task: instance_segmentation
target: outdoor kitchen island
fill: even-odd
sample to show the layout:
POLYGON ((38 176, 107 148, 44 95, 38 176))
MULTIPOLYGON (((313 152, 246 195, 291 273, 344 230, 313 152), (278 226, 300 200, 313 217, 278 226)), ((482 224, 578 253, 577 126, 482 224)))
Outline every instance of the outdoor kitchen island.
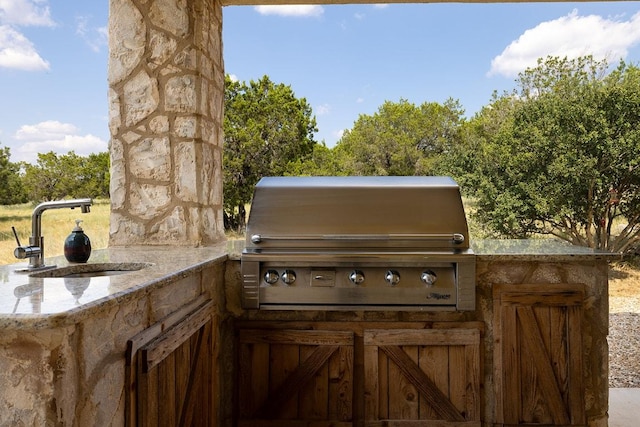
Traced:
POLYGON ((476 258, 476 309, 471 311, 289 310, 244 310, 241 306, 241 278, 238 254, 231 254, 226 273, 227 307, 236 319, 236 347, 228 364, 238 370, 228 385, 236 387, 233 425, 298 425, 293 420, 317 421, 317 425, 347 426, 356 425, 384 426, 475 425, 563 425, 606 426, 608 405, 608 263, 617 256, 548 240, 493 240, 471 242, 476 258))
POLYGON ((210 426, 344 426, 515 425, 519 424, 607 426, 607 342, 608 314, 607 285, 608 263, 614 256, 548 241, 474 241, 472 247, 476 254, 476 309, 471 311, 289 310, 242 309, 240 255, 245 243, 236 241, 217 247, 194 248, 170 247, 120 248, 96 251, 89 263, 147 263, 153 265, 130 273, 98 279, 86 286, 85 278, 48 278, 33 280, 12 271, 16 266, 3 266, 0 354, 0 425, 135 425, 138 419, 154 420, 151 411, 182 406, 166 404, 195 397, 211 403, 194 408, 210 415, 199 419, 210 426), (188 331, 208 333, 203 357, 195 358, 196 377, 209 386, 187 395, 185 380, 175 381, 166 365, 175 364, 190 351, 179 345, 158 364, 157 351, 171 349, 167 342, 198 348, 188 331), (175 392, 149 386, 151 382, 175 385, 175 392), (522 327, 532 323, 532 311, 537 327, 522 327))

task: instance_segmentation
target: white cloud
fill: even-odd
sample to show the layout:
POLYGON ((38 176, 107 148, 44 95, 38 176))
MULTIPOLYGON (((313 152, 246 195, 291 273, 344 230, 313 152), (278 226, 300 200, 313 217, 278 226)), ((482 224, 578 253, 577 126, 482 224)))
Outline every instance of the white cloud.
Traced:
POLYGON ((50 12, 47 0, 0 0, 0 67, 31 71, 49 70, 49 63, 39 55, 32 42, 15 28, 21 26, 39 26, 52 27, 56 24, 51 18, 50 12))
POLYGON ((82 135, 77 127, 72 124, 51 120, 32 125, 24 125, 15 133, 14 138, 19 142, 16 147, 11 148, 11 157, 14 162, 21 161, 25 161, 35 165, 38 153, 46 153, 52 151, 58 154, 66 154, 70 151, 74 151, 77 155, 86 156, 92 153, 96 153, 108 151, 108 143, 100 138, 90 134, 82 135))
POLYGON ((50 12, 47 0, 0 0, 0 23, 21 26, 55 26, 55 22, 51 18, 50 12))
POLYGON ((314 17, 321 16, 324 12, 323 7, 318 5, 264 5, 260 6, 256 6, 255 9, 259 14, 266 15, 290 16, 301 17, 314 17))
POLYGON ((316 107, 317 116, 318 115, 326 115, 330 113, 331 109, 329 104, 323 104, 316 107))
POLYGON ((45 60, 39 55, 31 42, 22 34, 7 25, 0 25, 0 67, 31 71, 48 70, 50 66, 49 62, 45 60))
POLYGON ((565 16, 554 20, 541 23, 535 27, 524 32, 518 39, 514 41, 499 55, 492 60, 489 76, 499 74, 509 77, 513 77, 527 68, 536 66, 537 59, 549 56, 567 57, 570 59, 585 55, 593 55, 595 59, 600 60, 605 59, 616 60, 625 58, 630 47, 640 42, 640 12, 635 14, 629 21, 622 21, 612 18, 606 19, 597 15, 579 16, 577 9, 565 16))
POLYGON ((108 46, 108 31, 107 27, 90 27, 89 25, 90 17, 84 16, 78 16, 76 19, 76 35, 83 39, 88 46, 95 52, 100 52, 102 48, 108 46))
POLYGON ((390 4, 383 3, 379 3, 381 4, 374 4, 373 7, 377 9, 384 9, 390 6, 388 5, 390 4))
POLYGON ((360 97, 356 99, 356 103, 364 103, 364 98, 360 97))

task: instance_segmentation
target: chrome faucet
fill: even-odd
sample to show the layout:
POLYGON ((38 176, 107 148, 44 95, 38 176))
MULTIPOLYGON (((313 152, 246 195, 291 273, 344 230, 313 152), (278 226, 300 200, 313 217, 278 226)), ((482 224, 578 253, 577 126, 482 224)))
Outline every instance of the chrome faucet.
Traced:
POLYGON ((92 203, 92 199, 88 198, 80 199, 65 200, 45 202, 41 203, 34 208, 32 215, 32 234, 29 239, 29 246, 23 246, 21 245, 14 227, 14 233, 18 246, 14 251, 14 256, 19 259, 29 258, 29 264, 26 271, 32 271, 37 269, 52 268, 56 266, 46 266, 44 263, 44 238, 42 234, 41 216, 45 210, 67 208, 73 209, 80 206, 82 213, 89 213, 92 203))

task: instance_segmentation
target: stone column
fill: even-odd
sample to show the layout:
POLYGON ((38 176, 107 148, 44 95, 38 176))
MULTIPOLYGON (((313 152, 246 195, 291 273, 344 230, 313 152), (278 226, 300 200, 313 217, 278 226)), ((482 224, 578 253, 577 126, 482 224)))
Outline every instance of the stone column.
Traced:
POLYGON ((194 246, 211 245, 224 239, 222 212, 222 133, 224 86, 224 72, 222 54, 222 8, 219 0, 110 0, 109 33, 109 111, 111 172, 110 191, 111 199, 110 246, 133 245, 175 245, 194 246))

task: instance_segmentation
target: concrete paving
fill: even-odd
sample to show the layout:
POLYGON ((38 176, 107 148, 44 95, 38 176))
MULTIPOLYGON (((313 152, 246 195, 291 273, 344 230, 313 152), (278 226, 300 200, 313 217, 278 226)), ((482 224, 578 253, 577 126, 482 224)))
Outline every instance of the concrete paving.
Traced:
POLYGON ((640 388, 611 388, 609 391, 609 427, 636 427, 640 426, 640 388))

